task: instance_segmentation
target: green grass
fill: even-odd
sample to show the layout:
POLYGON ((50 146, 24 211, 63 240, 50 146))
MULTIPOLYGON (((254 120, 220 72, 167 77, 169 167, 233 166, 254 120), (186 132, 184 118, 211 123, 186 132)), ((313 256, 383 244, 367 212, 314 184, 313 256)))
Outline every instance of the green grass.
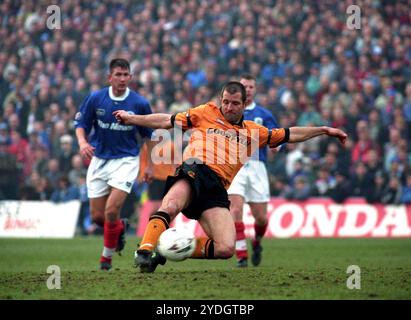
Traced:
POLYGON ((133 266, 133 251, 138 239, 130 237, 122 257, 115 255, 113 272, 102 272, 98 270, 98 259, 102 249, 102 237, 84 238, 80 237, 70 240, 30 239, 0 239, 0 299, 196 299, 249 299, 253 300, 276 299, 411 299, 411 239, 276 239, 264 240, 263 260, 261 266, 242 269, 236 268, 234 258, 226 261, 190 260, 178 263, 169 261, 165 266, 160 266, 154 274, 141 274, 133 266), (348 265, 358 265, 361 269, 361 290, 347 289, 346 282, 349 276, 346 272, 348 265), (47 279, 50 275, 46 272, 49 265, 58 265, 61 269, 61 290, 49 290, 46 285, 47 279))

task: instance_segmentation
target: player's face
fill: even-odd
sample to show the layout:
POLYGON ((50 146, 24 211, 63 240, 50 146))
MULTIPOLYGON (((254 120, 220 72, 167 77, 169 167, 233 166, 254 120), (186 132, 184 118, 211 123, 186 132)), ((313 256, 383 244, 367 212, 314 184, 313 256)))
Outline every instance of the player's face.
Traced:
POLYGON ((109 75, 108 79, 110 84, 113 88, 113 93, 117 96, 121 96, 125 91, 131 79, 131 75, 128 69, 119 67, 115 67, 109 75))
POLYGON ((246 101, 246 106, 252 103, 253 100, 256 92, 256 84, 254 80, 245 79, 241 79, 240 81, 243 85, 245 87, 247 96, 246 101))
POLYGON ((242 101, 240 92, 233 94, 228 93, 230 92, 224 91, 221 100, 221 109, 224 116, 226 120, 233 124, 235 124, 239 122, 243 114, 243 111, 245 107, 245 105, 242 101))

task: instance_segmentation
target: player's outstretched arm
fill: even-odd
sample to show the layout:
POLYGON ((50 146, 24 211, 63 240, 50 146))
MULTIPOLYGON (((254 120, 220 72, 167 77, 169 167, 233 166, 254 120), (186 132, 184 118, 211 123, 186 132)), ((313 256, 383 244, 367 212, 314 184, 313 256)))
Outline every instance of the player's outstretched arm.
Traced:
POLYGON ((113 114, 116 118, 118 122, 123 124, 130 125, 135 125, 152 128, 157 129, 168 129, 172 128, 171 121, 171 114, 158 113, 146 115, 134 115, 130 114, 126 111, 122 110, 118 110, 113 112, 113 114))
POLYGON ((322 135, 326 135, 338 138, 343 145, 344 145, 347 138, 347 134, 340 129, 329 127, 323 126, 321 127, 293 127, 289 128, 290 131, 289 142, 292 143, 305 141, 318 136, 322 135))

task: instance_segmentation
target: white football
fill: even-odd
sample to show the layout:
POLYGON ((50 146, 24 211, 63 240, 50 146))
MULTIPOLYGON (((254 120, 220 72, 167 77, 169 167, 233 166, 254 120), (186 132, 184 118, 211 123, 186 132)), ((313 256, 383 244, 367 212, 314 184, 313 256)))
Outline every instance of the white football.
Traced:
POLYGON ((161 234, 157 246, 157 248, 160 254, 164 256, 167 259, 173 261, 182 261, 190 257, 194 251, 196 242, 193 234, 187 230, 183 228, 177 228, 173 227, 168 229, 161 234))

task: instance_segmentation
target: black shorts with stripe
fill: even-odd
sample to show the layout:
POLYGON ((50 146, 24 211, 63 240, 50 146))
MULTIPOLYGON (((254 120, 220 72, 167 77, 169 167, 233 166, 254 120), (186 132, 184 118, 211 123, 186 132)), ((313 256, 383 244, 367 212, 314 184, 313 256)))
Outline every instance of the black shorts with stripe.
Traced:
POLYGON ((216 173, 207 166, 207 165, 200 163, 200 160, 194 159, 189 159, 180 166, 178 167, 174 176, 169 176, 167 179, 164 195, 179 179, 187 179, 190 183, 193 190, 193 197, 188 207, 181 211, 188 219, 199 219, 205 210, 217 207, 230 208, 230 203, 227 192, 216 173))

